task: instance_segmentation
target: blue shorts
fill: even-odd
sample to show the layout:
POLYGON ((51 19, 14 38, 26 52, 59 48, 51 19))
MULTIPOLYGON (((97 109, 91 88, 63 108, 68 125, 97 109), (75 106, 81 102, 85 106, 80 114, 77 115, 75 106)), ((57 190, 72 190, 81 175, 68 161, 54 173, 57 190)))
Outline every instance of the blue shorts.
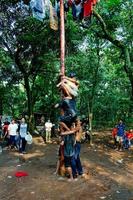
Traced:
POLYGON ((72 160, 73 156, 69 156, 71 157, 64 156, 64 160, 65 166, 66 168, 71 167, 72 160))

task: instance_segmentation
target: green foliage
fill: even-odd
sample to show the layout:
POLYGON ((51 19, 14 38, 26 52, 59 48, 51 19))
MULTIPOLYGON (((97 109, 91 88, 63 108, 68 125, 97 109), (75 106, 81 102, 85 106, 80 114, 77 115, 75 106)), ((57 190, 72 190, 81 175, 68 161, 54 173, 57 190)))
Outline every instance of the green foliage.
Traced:
MULTIPOLYGON (((48 20, 44 21, 43 23, 35 19, 26 11, 22 13, 19 9, 16 9, 12 15, 7 7, 16 7, 15 1, 2 1, 2 6, 6 11, 1 12, 4 24, 4 28, 2 31, 2 41, 6 41, 6 45, 1 41, 2 47, 0 51, 0 73, 2 93, 4 87, 3 104, 3 112, 10 115, 18 116, 28 110, 28 98, 30 97, 30 101, 32 106, 33 112, 43 113, 46 119, 50 117, 53 121, 57 121, 59 113, 54 109, 54 105, 60 100, 60 96, 56 87, 60 66, 60 46, 59 31, 55 32, 50 29, 48 20), (26 90, 25 77, 28 79, 29 87, 29 97, 26 90), (16 54, 19 61, 19 65, 16 61, 16 54), (14 26, 11 30, 11 26, 14 21, 14 26), (19 50, 18 54, 15 53, 19 50)), ((94 125, 109 125, 115 123, 120 118, 131 121, 129 117, 131 113, 130 109, 131 101, 131 91, 132 89, 130 80, 124 70, 124 65, 125 63, 122 52, 108 41, 103 32, 102 28, 97 20, 93 17, 91 26, 87 29, 83 29, 80 23, 73 21, 71 11, 67 15, 65 29, 66 27, 66 74, 72 71, 76 72, 78 78, 80 82, 79 98, 77 100, 79 115, 84 115, 88 117, 89 112, 93 112, 94 125)), ((111 35, 113 37, 124 43, 132 54, 133 25, 132 21, 133 11, 131 2, 127 0, 113 0, 103 1, 101 0, 96 9, 103 18, 107 26, 107 29, 111 35)))

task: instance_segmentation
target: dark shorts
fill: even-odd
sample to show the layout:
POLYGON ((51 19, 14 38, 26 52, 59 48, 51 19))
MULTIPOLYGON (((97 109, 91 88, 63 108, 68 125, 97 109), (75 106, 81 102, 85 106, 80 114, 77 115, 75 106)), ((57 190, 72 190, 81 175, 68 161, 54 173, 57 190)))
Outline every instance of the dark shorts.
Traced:
POLYGON ((65 156, 64 159, 65 167, 68 168, 66 167, 71 167, 72 160, 73 156, 69 157, 65 156))
POLYGON ((70 115, 63 115, 65 116, 60 116, 60 121, 64 123, 70 128, 72 126, 72 122, 73 123, 76 121, 77 117, 77 115, 74 116, 74 117, 70 115))

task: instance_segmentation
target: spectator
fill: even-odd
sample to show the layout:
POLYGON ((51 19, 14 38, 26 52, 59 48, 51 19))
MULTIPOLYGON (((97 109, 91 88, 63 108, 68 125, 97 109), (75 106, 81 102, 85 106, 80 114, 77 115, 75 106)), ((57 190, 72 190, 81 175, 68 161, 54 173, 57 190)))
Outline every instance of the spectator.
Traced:
POLYGON ((117 126, 118 131, 117 134, 117 139, 116 139, 118 143, 118 150, 122 151, 123 147, 123 141, 125 130, 125 126, 122 120, 120 120, 118 125, 117 126))
POLYGON ((10 125, 9 123, 8 130, 8 132, 10 137, 10 141, 11 149, 15 147, 17 148, 16 141, 16 136, 18 136, 17 132, 18 128, 18 126, 13 118, 10 125))
POLYGON ((51 143, 51 130, 53 125, 52 124, 49 119, 48 122, 45 123, 46 137, 46 143, 51 143))
POLYGON ((112 137, 114 141, 114 148, 116 148, 117 144, 116 138, 117 140, 117 134, 118 130, 117 125, 113 128, 112 133, 112 137))
POLYGON ((6 117, 5 120, 5 121, 2 128, 3 129, 3 133, 4 139, 7 143, 7 146, 9 146, 10 139, 9 138, 8 131, 8 127, 10 123, 6 117))
POLYGON ((25 119, 23 118, 22 117, 20 124, 20 128, 19 132, 20 136, 20 144, 19 149, 20 153, 24 153, 23 154, 27 152, 25 151, 27 140, 26 142, 25 138, 27 134, 27 123, 25 123, 25 119))
POLYGON ((125 149, 129 149, 131 146, 131 142, 133 139, 133 130, 131 129, 125 133, 124 141, 124 145, 125 149))

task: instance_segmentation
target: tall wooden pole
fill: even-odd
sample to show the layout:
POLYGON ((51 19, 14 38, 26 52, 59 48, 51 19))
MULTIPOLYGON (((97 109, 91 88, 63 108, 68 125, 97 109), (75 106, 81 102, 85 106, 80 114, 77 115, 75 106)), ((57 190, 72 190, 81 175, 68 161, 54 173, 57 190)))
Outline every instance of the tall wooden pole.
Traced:
POLYGON ((64 17, 64 0, 60 0, 60 71, 62 75, 65 75, 65 32, 64 17))

